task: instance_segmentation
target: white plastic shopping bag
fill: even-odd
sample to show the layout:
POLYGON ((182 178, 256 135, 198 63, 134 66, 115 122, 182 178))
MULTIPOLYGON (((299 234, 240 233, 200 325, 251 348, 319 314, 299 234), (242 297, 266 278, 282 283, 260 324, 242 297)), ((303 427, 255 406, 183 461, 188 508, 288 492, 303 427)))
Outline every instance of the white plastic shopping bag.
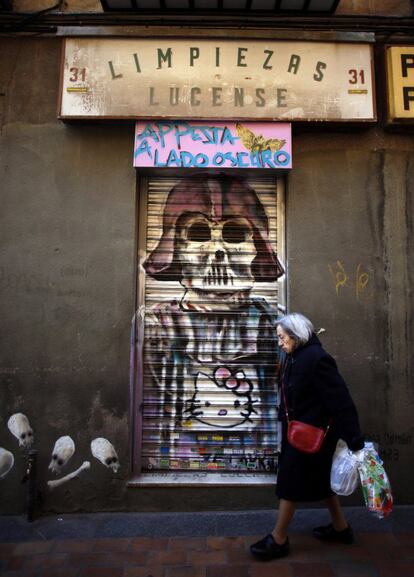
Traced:
POLYGON ((337 495, 347 496, 353 493, 357 487, 359 479, 358 470, 358 459, 348 448, 347 444, 341 439, 339 439, 333 459, 331 470, 331 488, 337 495))

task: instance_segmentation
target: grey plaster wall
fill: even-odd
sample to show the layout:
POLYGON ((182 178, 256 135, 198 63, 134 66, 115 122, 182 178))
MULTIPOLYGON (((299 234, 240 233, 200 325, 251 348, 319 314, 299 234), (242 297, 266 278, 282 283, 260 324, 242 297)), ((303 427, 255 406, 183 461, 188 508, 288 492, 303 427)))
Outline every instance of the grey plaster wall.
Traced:
MULTIPOLYGON (((133 124, 62 124, 56 117, 61 42, 56 39, 4 39, 0 40, 0 176, 1 198, 0 221, 0 445, 16 453, 16 465, 0 486, 0 510, 7 513, 23 511, 25 486, 20 483, 26 463, 5 423, 14 411, 26 412, 34 429, 39 456, 39 485, 44 495, 43 511, 236 509, 270 507, 274 504, 274 489, 228 488, 127 488, 130 462, 129 385, 130 322, 134 310, 135 200, 135 174, 132 168, 133 124), (71 471, 88 458, 92 463, 92 471, 53 494, 45 490, 46 472, 55 439, 69 433, 78 445, 70 467, 71 471), (108 437, 115 445, 123 467, 116 476, 91 457, 89 443, 96 436, 108 437)), ((413 413, 412 363, 413 331, 411 322, 413 274, 412 204, 414 147, 411 134, 388 134, 375 126, 350 133, 294 130, 294 168, 287 180, 287 231, 289 295, 290 310, 301 310, 327 331, 322 338, 329 351, 335 355, 358 405, 364 430, 381 444, 398 502, 414 502, 412 455, 413 413)), ((346 503, 361 503, 359 494, 346 503)))
POLYGON ((39 450, 39 481, 45 495, 44 506, 67 509, 118 508, 129 466, 129 358, 130 324, 134 309, 135 198, 135 172, 132 167, 134 125, 65 125, 56 119, 56 110, 60 57, 60 40, 2 40, 0 48, 4 98, 1 141, 0 282, 1 329, 0 446, 12 449, 17 458, 15 467, 2 483, 0 494, 1 507, 10 512, 23 508, 25 487, 20 485, 25 463, 13 438, 6 427, 7 417, 19 410, 27 415, 35 432, 36 446, 39 450), (50 495, 44 489, 47 467, 55 440, 66 433, 72 436, 77 448, 69 469, 73 470, 85 460, 92 461, 90 480, 74 482, 69 490, 50 495), (92 439, 99 436, 108 437, 117 448, 123 469, 117 478, 92 457, 89 446, 92 439))

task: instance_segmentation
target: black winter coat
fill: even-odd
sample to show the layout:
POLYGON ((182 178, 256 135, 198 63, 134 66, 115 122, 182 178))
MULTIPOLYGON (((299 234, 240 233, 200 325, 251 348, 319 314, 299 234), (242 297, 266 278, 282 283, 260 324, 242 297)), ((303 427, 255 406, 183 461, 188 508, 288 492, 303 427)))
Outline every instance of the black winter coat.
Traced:
POLYGON ((281 371, 280 385, 284 388, 290 418, 325 428, 331 418, 331 426, 320 451, 315 454, 305 454, 291 447, 287 441, 287 428, 284 398, 281 390, 281 404, 278 416, 282 422, 282 448, 280 457, 276 492, 278 497, 293 501, 312 501, 324 499, 333 495, 330 486, 330 473, 333 455, 338 439, 342 438, 354 452, 364 447, 364 439, 361 433, 357 412, 347 386, 338 371, 335 361, 323 348, 317 336, 313 335, 307 344, 298 348, 285 358, 281 371))

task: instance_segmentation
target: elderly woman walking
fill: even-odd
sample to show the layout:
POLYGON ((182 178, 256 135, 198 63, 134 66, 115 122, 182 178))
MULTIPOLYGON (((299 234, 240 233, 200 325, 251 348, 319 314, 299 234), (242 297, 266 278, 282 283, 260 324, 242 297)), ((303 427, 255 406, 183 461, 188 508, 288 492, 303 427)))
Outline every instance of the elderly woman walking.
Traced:
POLYGON ((288 528, 294 514, 297 502, 326 501, 332 521, 329 525, 313 528, 313 534, 317 539, 349 544, 353 542, 353 533, 345 518, 338 498, 330 488, 330 473, 333 456, 338 439, 342 438, 353 452, 363 449, 364 443, 355 406, 345 383, 338 371, 334 359, 323 349, 310 320, 298 313, 292 313, 278 320, 277 327, 279 345, 285 354, 280 374, 281 404, 278 417, 282 422, 282 443, 277 482, 276 493, 280 501, 276 525, 273 532, 250 547, 251 553, 257 558, 268 560, 289 555, 288 528), (292 419, 322 428, 327 432, 320 450, 311 454, 303 452, 290 444, 287 437, 288 421, 292 419))

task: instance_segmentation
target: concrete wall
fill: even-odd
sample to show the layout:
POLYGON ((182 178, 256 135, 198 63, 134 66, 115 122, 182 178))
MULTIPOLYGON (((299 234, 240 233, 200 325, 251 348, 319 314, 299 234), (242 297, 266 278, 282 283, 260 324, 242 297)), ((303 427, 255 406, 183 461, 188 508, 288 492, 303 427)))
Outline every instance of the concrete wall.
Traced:
MULTIPOLYGON (((91 456, 89 445, 94 436, 109 437, 117 448, 123 466, 121 477, 128 474, 129 444, 128 414, 129 410, 129 353, 130 323, 134 310, 135 190, 135 174, 132 164, 134 129, 132 124, 88 126, 65 125, 56 119, 56 109, 60 55, 60 40, 1 40, 2 74, 1 86, 5 88, 1 142, 1 182, 0 245, 1 335, 0 446, 18 449, 6 426, 5 419, 16 411, 24 411, 34 429, 39 455, 39 471, 46 472, 55 438, 69 433, 78 447, 71 463, 74 469, 87 459, 94 461, 93 472, 98 484, 103 479, 111 495, 103 493, 94 505, 95 481, 74 483, 63 507, 111 507, 115 486, 116 495, 126 485, 91 456)), ((3 484, 0 499, 4 508, 13 510, 22 504, 23 459, 19 460, 3 484)))
MULTIPOLYGON (((39 456, 39 484, 44 493, 43 509, 59 511, 94 510, 175 510, 270 507, 274 502, 273 489, 181 488, 127 489, 130 456, 129 395, 129 355, 130 323, 134 308, 135 199, 135 174, 132 166, 133 124, 64 124, 55 119, 60 61, 60 39, 9 39, 0 40, 0 179, 1 185, 0 252, 0 446, 12 450, 16 457, 15 467, 1 483, 0 510, 7 513, 23 511, 25 486, 20 484, 26 461, 6 426, 8 417, 17 410, 26 413, 34 430, 39 456), (74 438, 77 448, 69 469, 74 469, 85 460, 91 460, 92 470, 56 493, 46 491, 47 469, 55 438, 68 434, 74 438), (108 437, 115 444, 122 465, 117 476, 90 456, 89 441, 98 436, 108 437)), ((413 246, 412 230, 414 145, 411 133, 390 134, 377 127, 333 132, 324 126, 312 132, 294 128, 294 168, 287 181, 287 241, 289 261, 289 299, 291 310, 301 310, 327 331, 322 341, 336 357, 359 408, 364 431, 380 442, 398 503, 413 503, 412 426, 413 395, 412 375, 413 330, 412 326, 413 246)), ((362 503, 359 494, 345 503, 362 503)))

